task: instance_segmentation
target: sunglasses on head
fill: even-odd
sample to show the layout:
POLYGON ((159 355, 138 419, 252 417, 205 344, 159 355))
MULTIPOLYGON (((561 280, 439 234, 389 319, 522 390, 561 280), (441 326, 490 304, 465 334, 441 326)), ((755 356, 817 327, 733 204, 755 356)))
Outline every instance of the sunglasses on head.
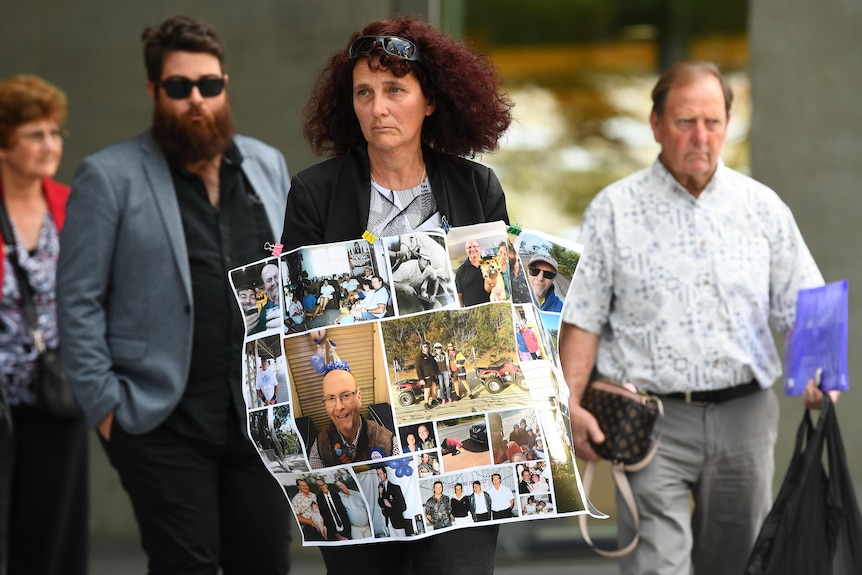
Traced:
POLYGON ((544 279, 551 280, 555 278, 558 272, 543 270, 536 267, 530 267, 529 272, 531 276, 537 276, 542 272, 544 279))
POLYGON ((207 98, 218 96, 224 89, 226 84, 224 77, 205 77, 195 81, 182 77, 176 77, 156 82, 156 85, 163 88, 168 97, 172 99, 185 99, 190 96, 193 88, 197 87, 199 92, 202 97, 207 98))
POLYGON ((354 41, 349 48, 348 53, 349 59, 352 60, 364 55, 368 55, 376 48, 380 47, 386 53, 407 61, 412 61, 423 62, 419 49, 412 41, 396 36, 361 36, 354 41))

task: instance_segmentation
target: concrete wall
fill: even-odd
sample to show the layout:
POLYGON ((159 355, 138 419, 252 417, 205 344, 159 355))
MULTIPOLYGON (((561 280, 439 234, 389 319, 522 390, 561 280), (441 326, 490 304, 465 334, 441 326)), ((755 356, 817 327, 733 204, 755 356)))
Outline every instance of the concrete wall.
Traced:
MULTIPOLYGON (((850 393, 844 394, 838 406, 839 420, 857 491, 862 487, 862 418, 857 416, 862 406, 862 393, 853 375, 862 371, 862 357, 854 352, 862 333, 862 305, 859 288, 862 283, 862 268, 855 250, 862 240, 860 188, 862 181, 862 108, 857 101, 862 90, 862 51, 857 34, 862 25, 862 5, 856 0, 757 0, 750 3, 751 78, 753 95, 752 154, 752 176, 774 188, 791 208, 826 281, 850 280, 850 393)), ((798 400, 782 399, 781 439, 777 456, 777 482, 783 477, 802 412, 798 400)))
POLYGON ((226 42, 231 99, 238 131, 261 139, 283 150, 291 173, 317 162, 301 135, 301 110, 316 75, 331 54, 345 44, 351 32, 374 19, 386 17, 396 6, 386 0, 352 0, 348 2, 310 2, 298 0, 257 0, 250 2, 190 0, 135 2, 113 2, 106 0, 70 3, 53 0, 34 0, 11 3, 12 17, 0 18, 0 78, 22 72, 39 74, 66 91, 70 102, 69 128, 72 134, 58 175, 60 180, 70 182, 78 159, 118 140, 137 134, 149 125, 153 106, 145 89, 146 82, 140 37, 144 27, 178 13, 204 19, 217 27, 226 42))

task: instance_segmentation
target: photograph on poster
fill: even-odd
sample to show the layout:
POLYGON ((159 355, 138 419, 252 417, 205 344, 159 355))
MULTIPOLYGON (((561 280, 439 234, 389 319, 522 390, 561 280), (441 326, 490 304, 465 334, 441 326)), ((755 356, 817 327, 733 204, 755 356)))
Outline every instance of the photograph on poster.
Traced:
POLYGON ((549 514, 554 512, 553 498, 550 493, 534 495, 520 495, 519 499, 521 507, 521 516, 539 515, 545 513, 549 514))
POLYGON ((453 274, 449 265, 445 237, 442 232, 416 232, 408 234, 380 239, 387 251, 390 268, 397 314, 403 315, 435 309, 457 307, 453 274))
POLYGON ((267 259, 232 270, 229 275, 235 296, 242 312, 247 335, 278 333, 283 329, 283 312, 281 304, 282 296, 281 281, 278 262, 276 259, 267 259))
POLYGON ((533 299, 532 292, 528 284, 526 271, 518 255, 516 246, 519 245, 518 234, 521 228, 514 228, 510 227, 508 231, 506 249, 506 256, 508 259, 507 271, 511 279, 512 295, 512 303, 517 304, 533 304, 533 299))
POLYGON ((341 468, 326 472, 294 473, 285 476, 284 486, 287 496, 300 527, 300 532, 304 542, 341 542, 368 539, 372 538, 372 521, 369 511, 368 500, 360 490, 358 479, 350 468, 341 468))
POLYGON ((450 263, 455 275, 455 287, 461 307, 467 307, 484 303, 506 301, 511 303, 511 280, 509 271, 506 228, 502 221, 452 229, 447 237, 450 263))
POLYGON ((372 343, 377 340, 378 322, 364 322, 356 324, 312 331, 283 340, 290 373, 290 385, 297 412, 309 418, 311 432, 307 446, 310 467, 314 469, 386 457, 400 453, 400 442, 396 434, 385 378, 382 373, 383 358, 379 346, 372 343), (336 369, 323 374, 318 369, 341 361, 351 370, 336 369))
POLYGON ((433 431, 434 427, 432 421, 423 421, 422 423, 405 425, 399 428, 399 433, 402 444, 402 453, 408 453, 422 451, 428 449, 433 449, 438 445, 433 431))
POLYGON ((533 297, 533 302, 541 311, 558 313, 562 311, 563 304, 583 249, 582 245, 534 231, 523 231, 518 237, 516 246, 520 260, 526 274, 526 279, 533 297))
POLYGON ((367 500, 372 511, 374 538, 408 537, 425 532, 422 518, 422 507, 419 500, 418 472, 413 457, 405 457, 383 464, 354 466, 354 470, 360 487, 367 500))
POLYGON ((415 455, 416 466, 418 473, 420 479, 434 475, 439 475, 441 471, 439 460, 439 454, 435 451, 426 451, 415 455))
POLYGON ((484 415, 471 415, 456 418, 437 421, 436 425, 442 456, 443 469, 447 472, 462 470, 491 464, 489 438, 486 419, 484 415))
POLYGON ((251 409, 283 403, 289 401, 289 391, 287 383, 287 370, 281 346, 281 338, 277 335, 263 335, 247 341, 244 347, 243 362, 243 394, 247 408, 251 409))
POLYGON ((381 322, 385 359, 399 425, 422 421, 430 417, 449 417, 505 407, 531 404, 528 384, 515 358, 516 348, 511 304, 497 303, 464 309, 430 312, 421 315, 394 318, 381 322), (452 345, 451 349, 461 355, 455 366, 456 374, 463 368, 463 379, 441 376, 440 365, 449 366, 443 353, 438 364, 432 347, 441 342, 452 345))
POLYGON ((504 433, 503 446, 504 444, 505 459, 495 457, 495 462, 509 461, 514 463, 537 459, 535 451, 537 437, 541 437, 541 430, 534 407, 522 409, 503 411, 498 413, 501 419, 504 433))
POLYGON ((304 312, 303 329, 312 329, 334 325, 343 325, 360 321, 377 319, 394 314, 391 284, 385 246, 376 244, 372 247, 365 239, 300 248, 281 256, 285 273, 285 282, 291 301, 302 302, 304 312))
POLYGON ((309 471, 299 433, 296 428, 294 419, 287 404, 248 411, 249 434, 262 459, 275 477, 283 484, 287 479, 283 475, 295 472, 309 471))

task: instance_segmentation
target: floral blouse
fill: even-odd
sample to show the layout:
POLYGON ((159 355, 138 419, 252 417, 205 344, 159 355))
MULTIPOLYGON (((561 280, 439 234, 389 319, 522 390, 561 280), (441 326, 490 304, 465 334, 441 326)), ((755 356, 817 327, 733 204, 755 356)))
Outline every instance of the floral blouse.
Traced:
MULTIPOLYGON (((35 384, 38 373, 38 352, 27 328, 22 305, 22 301, 15 270, 6 256, 2 261, 4 267, 2 291, 0 298, 0 385, 9 405, 32 404, 36 401, 35 384)), ((57 348, 59 340, 57 322, 55 288, 56 268, 59 251, 59 235, 50 213, 46 213, 36 248, 33 252, 19 250, 18 255, 20 263, 28 277, 34 294, 36 312, 47 348, 57 348)), ((16 231, 16 242, 20 245, 16 231)))

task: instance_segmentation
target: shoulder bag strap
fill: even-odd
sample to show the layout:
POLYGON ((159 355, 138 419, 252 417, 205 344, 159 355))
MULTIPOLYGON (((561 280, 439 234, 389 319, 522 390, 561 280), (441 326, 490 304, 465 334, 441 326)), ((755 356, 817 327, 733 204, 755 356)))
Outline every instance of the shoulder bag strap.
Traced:
MULTIPOLYGON (((627 473, 641 470, 649 464, 657 452, 660 442, 660 433, 657 433, 646 456, 639 462, 628 466, 622 463, 610 462, 613 478, 617 488, 632 518, 635 532, 633 539, 623 547, 615 550, 604 550, 596 547, 588 532, 587 514, 581 514, 578 518, 579 529, 584 540, 599 555, 610 558, 619 558, 631 552, 639 542, 639 511, 627 477, 627 473)), ((588 461, 582 478, 585 495, 589 498, 589 493, 595 472, 596 462, 588 461)), ((654 398, 657 403, 659 415, 657 421, 660 426, 664 415, 662 401, 658 398, 654 398)))
MULTIPOLYGON (((597 554, 609 558, 619 558, 631 552, 639 542, 639 511, 626 475, 625 466, 620 463, 611 463, 613 477, 617 487, 633 519, 635 534, 632 540, 623 547, 615 550, 606 550, 598 548, 592 540, 588 533, 587 514, 582 514, 578 516, 579 529, 584 540, 597 554)), ((588 498, 590 489, 595 472, 596 462, 590 461, 586 466, 582 480, 585 494, 588 498)))
POLYGON ((39 352, 43 353, 45 349, 41 331, 38 325, 38 320, 33 300, 34 294, 28 276, 20 264, 18 256, 18 248, 4 201, 0 197, 0 229, 4 242, 4 250, 14 270, 21 295, 24 318, 29 331, 39 352))

